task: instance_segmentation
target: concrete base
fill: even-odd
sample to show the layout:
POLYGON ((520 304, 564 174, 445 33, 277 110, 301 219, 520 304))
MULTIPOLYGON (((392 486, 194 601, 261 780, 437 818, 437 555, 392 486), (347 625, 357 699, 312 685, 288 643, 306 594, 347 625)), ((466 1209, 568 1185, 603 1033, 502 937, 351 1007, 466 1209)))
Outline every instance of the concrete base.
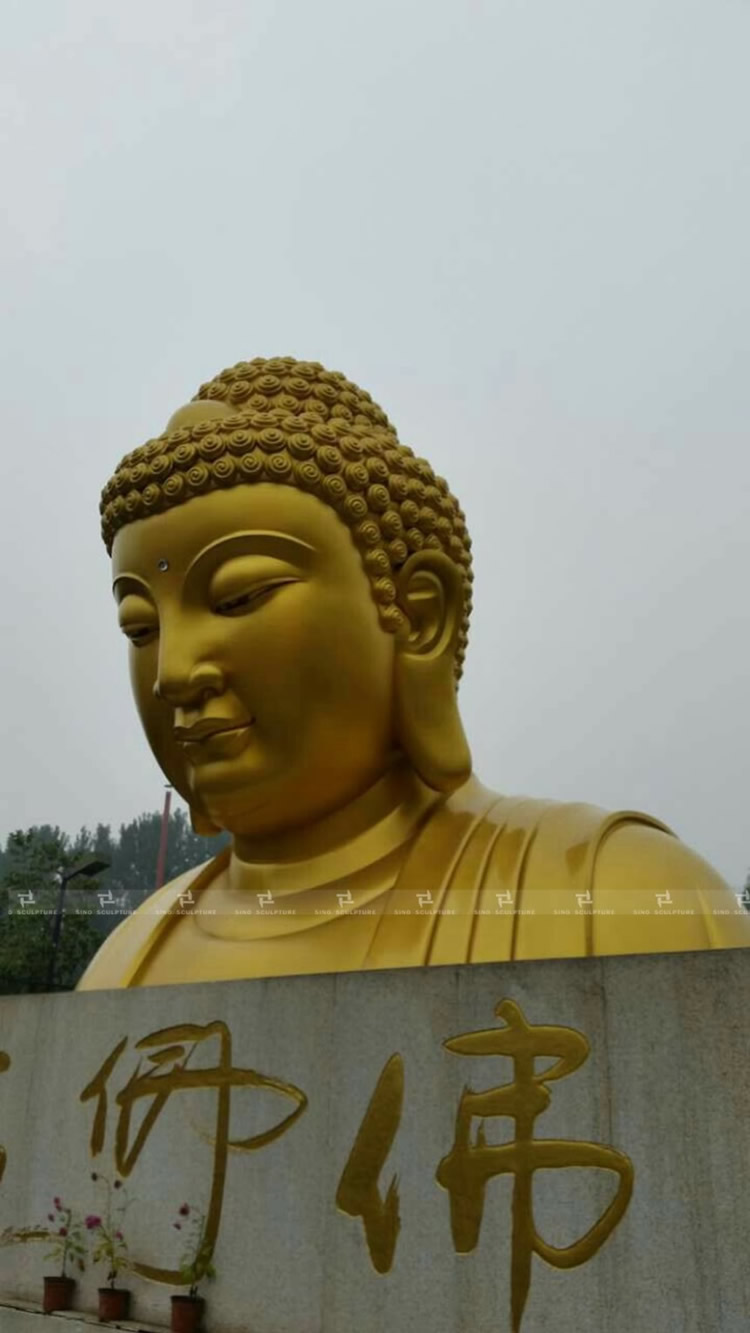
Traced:
MULTIPOLYGON (((605 1146, 633 1162, 634 1188, 625 1212, 597 1252, 576 1267, 561 1268, 534 1253, 521 1333, 746 1333, 750 1325, 750 1152, 750 949, 703 953, 421 969, 64 995, 7 997, 0 1000, 0 1048, 11 1060, 0 1076, 0 1142, 8 1153, 0 1190, 0 1229, 43 1225, 56 1194, 83 1214, 102 1211, 101 1186, 90 1173, 123 1174, 131 1203, 124 1226, 137 1272, 128 1275, 134 1331, 167 1324, 186 1232, 173 1226, 183 1202, 205 1211, 219 1199, 215 1280, 202 1284, 208 1333, 509 1333, 515 1266, 512 1222, 516 1179, 499 1149, 518 1135, 513 1092, 526 1077, 502 1048, 508 1030, 497 1003, 510 1000, 532 1028, 563 1029, 531 1067, 545 1092, 534 1113, 533 1140, 564 1141, 570 1157, 533 1173, 533 1224, 544 1242, 563 1250, 595 1226, 619 1190, 618 1176, 601 1155, 605 1146), (370 1232, 339 1188, 361 1127, 365 1146, 356 1183, 370 1187, 370 1232), (457 1111, 468 1088, 479 1094, 506 1092, 474 1105, 465 1146, 457 1149, 457 1111), (477 1202, 477 1169, 486 1187, 475 1246, 467 1245, 465 1224, 477 1202), (401 1227, 380 1267, 395 1176, 401 1227), (575 1055, 565 1075, 541 1082, 562 1040, 575 1055), (139 1146, 138 1133, 162 1086, 167 1091, 139 1146), (220 1086, 230 1087, 228 1114, 222 1121, 220 1086), (400 1101, 395 1068, 403 1072, 403 1106, 400 1101)), ((98 1322, 92 1314, 45 1316, 23 1303, 39 1298, 46 1242, 0 1247, 0 1333, 78 1333, 98 1322)), ((104 1272, 88 1266, 77 1287, 78 1304, 94 1311, 104 1272)))
POLYGON ((102 1325, 95 1314, 73 1311, 44 1314, 40 1306, 32 1303, 20 1302, 5 1304, 0 1300, 0 1333, 88 1333, 91 1328, 120 1330, 124 1333, 168 1333, 167 1326, 128 1321, 109 1321, 106 1325, 102 1325))

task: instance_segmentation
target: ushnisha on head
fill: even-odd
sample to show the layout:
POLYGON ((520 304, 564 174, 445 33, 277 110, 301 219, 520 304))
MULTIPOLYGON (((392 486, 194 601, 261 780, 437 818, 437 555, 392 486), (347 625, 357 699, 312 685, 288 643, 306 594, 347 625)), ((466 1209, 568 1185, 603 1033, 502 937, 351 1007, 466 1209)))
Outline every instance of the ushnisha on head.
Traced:
POLYGON ((350 529, 368 576, 383 628, 393 633, 404 625, 404 615, 397 605, 395 577, 411 554, 424 550, 442 550, 458 568, 463 586, 463 616, 456 643, 455 672, 459 679, 466 650, 471 603, 471 544, 462 510, 443 478, 435 475, 429 463, 400 442, 385 413, 368 394, 336 371, 327 371, 318 363, 285 358, 256 358, 227 369, 201 387, 193 402, 202 402, 216 411, 190 424, 168 425, 166 431, 125 456, 101 494, 102 537, 110 554, 115 534, 126 524, 167 510, 209 491, 265 481, 295 487, 326 502, 350 529))
POLYGON ((385 775, 405 766, 435 792, 450 792, 470 776, 471 760, 458 712, 456 690, 466 645, 471 579, 470 545, 462 511, 442 479, 400 442, 382 410, 339 373, 327 372, 318 364, 281 358, 241 363, 202 387, 194 400, 173 415, 164 434, 126 456, 102 494, 102 530, 113 564, 113 585, 121 627, 131 643, 130 672, 138 710, 152 750, 168 780, 188 800, 198 831, 223 828, 248 839, 274 836, 347 809, 385 775))

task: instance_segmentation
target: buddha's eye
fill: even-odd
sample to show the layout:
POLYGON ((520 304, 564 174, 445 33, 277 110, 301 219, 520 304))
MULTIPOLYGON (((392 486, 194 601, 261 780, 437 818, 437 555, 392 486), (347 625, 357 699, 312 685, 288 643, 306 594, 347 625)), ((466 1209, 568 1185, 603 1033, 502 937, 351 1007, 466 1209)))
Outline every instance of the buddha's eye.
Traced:
POLYGON ((240 615, 248 611, 254 610, 267 601, 281 587, 296 580, 290 579, 282 579, 272 583, 244 591, 217 601, 214 605, 215 614, 226 616, 240 615))
POLYGON ((152 641, 158 634, 159 629, 158 614, 151 600, 137 592, 128 592, 119 604, 118 620, 121 631, 135 647, 140 647, 152 641))
POLYGON ((133 645, 140 647, 149 642, 156 636, 158 632, 157 627, 152 625, 132 626, 120 626, 123 633, 133 645))

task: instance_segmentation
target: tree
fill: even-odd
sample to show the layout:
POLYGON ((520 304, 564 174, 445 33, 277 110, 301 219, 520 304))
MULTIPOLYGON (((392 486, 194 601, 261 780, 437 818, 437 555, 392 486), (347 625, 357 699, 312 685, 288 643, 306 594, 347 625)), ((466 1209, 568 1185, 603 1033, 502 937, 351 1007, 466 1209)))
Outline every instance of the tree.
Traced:
MULTIPOLYGON (((80 833, 73 842, 58 828, 43 826, 11 833, 3 855, 3 872, 0 887, 0 992, 23 993, 46 990, 48 974, 52 958, 52 932, 61 876, 93 850, 80 833)), ((79 914, 68 902, 55 962, 55 989, 68 989, 74 986, 101 939, 90 917, 79 914)))
MULTIPOLYGON (((52 949, 52 932, 61 874, 93 854, 107 862, 110 868, 95 879, 69 881, 65 896, 65 910, 60 945, 55 963, 55 989, 72 989, 105 936, 154 890, 162 820, 159 812, 145 813, 120 828, 119 837, 114 839, 109 825, 99 823, 94 833, 83 827, 74 838, 47 824, 13 832, 0 852, 0 994, 45 990, 52 949)), ((169 817, 165 879, 169 880, 214 856, 229 841, 226 833, 207 839, 194 834, 183 811, 178 810, 169 817)))
MULTIPOLYGON (((97 854, 108 860, 111 867, 106 884, 120 905, 119 910, 132 910, 155 890, 156 870, 161 836, 162 816, 157 812, 143 813, 126 825, 121 825, 117 842, 112 839, 109 826, 99 825, 93 839, 97 854)), ((167 833, 167 847, 165 882, 215 856, 229 840, 226 833, 208 839, 194 834, 185 813, 180 809, 170 814, 167 833)), ((112 918, 102 915, 98 922, 105 935, 120 917, 112 918)))

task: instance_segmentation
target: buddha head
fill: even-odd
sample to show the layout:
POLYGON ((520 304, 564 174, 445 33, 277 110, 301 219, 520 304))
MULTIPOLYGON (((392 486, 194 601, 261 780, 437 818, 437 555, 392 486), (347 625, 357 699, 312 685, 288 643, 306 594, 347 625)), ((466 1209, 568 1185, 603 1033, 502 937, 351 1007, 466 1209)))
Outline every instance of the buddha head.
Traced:
POLYGON ((122 631, 130 641, 130 672, 136 703, 150 746, 166 777, 188 802, 196 830, 254 837, 305 826, 348 805, 397 764, 406 763, 435 792, 449 792, 469 777, 471 764, 455 695, 467 641, 471 580, 470 544, 462 511, 442 478, 400 441, 384 413, 363 390, 316 363, 279 358, 239 363, 202 386, 194 399, 171 417, 164 432, 126 456, 101 494, 102 534, 113 563, 113 586, 122 631))

